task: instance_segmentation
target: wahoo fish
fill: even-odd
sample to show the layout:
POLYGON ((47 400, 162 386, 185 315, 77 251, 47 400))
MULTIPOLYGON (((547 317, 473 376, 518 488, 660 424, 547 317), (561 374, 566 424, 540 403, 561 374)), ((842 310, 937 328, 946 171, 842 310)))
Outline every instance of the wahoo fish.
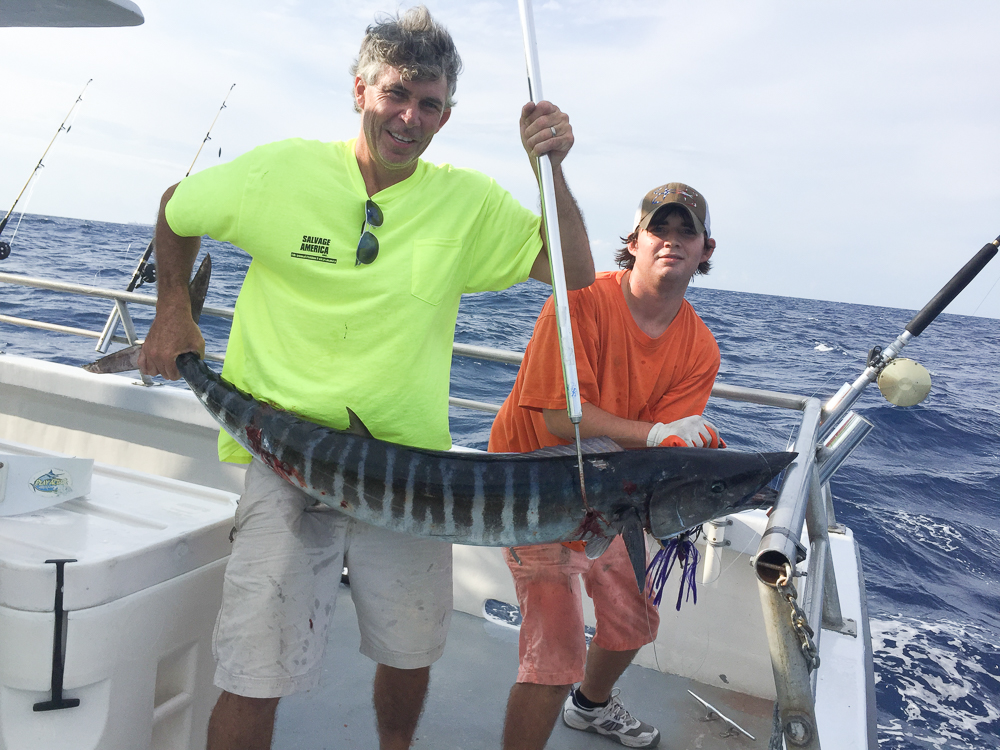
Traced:
POLYGON ((619 532, 623 535, 641 589, 644 584, 645 562, 644 529, 661 540, 723 515, 772 503, 777 493, 761 489, 796 457, 795 453, 743 453, 730 450, 687 448, 651 448, 627 451, 606 437, 584 441, 584 477, 587 505, 580 495, 577 456, 571 445, 525 453, 480 453, 425 450, 375 439, 351 410, 348 430, 324 427, 255 399, 215 374, 194 352, 177 356, 177 368, 204 407, 239 444, 286 480, 320 502, 358 520, 397 531, 468 545, 513 547, 576 540, 587 541, 588 557, 599 556, 619 532))
MULTIPOLYGON (((774 503, 777 493, 765 486, 796 457, 796 453, 743 453, 730 450, 687 448, 653 448, 626 450, 608 438, 583 440, 585 501, 580 492, 578 459, 573 446, 559 446, 528 453, 471 453, 421 449, 377 440, 350 409, 347 431, 322 426, 253 398, 212 372, 195 352, 178 355, 177 368, 204 407, 239 444, 280 476, 316 500, 362 522, 459 544, 514 547, 544 543, 583 540, 589 557, 597 558, 618 534, 622 534, 640 589, 644 586, 646 564, 644 530, 663 540, 719 516, 774 503)), ((85 366, 90 372, 118 372, 136 368, 140 347, 134 345, 85 366)), ((208 286, 211 262, 207 255, 189 287, 194 321, 198 321, 208 286)))

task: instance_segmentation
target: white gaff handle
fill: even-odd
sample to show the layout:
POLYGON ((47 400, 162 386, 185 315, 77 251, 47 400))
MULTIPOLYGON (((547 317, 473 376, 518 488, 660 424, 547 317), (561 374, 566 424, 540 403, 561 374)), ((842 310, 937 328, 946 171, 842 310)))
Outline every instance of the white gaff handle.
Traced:
MULTIPOLYGON (((566 393, 568 415, 573 425, 579 425, 582 418, 582 411, 571 321, 567 295, 566 280, 562 254, 552 166, 549 155, 545 154, 538 160, 542 216, 550 265, 558 334, 566 393)), ((536 104, 542 100, 541 85, 532 11, 530 0, 518 0, 524 40, 530 98, 536 104)))

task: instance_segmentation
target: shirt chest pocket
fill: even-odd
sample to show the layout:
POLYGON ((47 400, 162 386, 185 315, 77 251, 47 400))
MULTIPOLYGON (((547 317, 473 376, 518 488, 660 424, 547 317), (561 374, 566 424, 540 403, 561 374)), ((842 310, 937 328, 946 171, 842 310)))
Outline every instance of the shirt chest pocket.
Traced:
POLYGON ((460 295, 464 288, 467 272, 465 268, 465 259, 461 241, 456 239, 422 239, 414 242, 411 276, 411 295, 429 304, 436 306, 448 297, 460 295))

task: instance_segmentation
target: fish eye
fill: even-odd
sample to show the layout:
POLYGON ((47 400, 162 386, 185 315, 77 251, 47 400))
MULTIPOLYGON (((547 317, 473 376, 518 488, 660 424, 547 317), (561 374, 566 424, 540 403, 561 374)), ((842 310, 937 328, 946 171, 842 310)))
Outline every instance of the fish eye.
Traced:
POLYGON ((710 488, 713 493, 720 493, 724 491, 727 487, 726 483, 722 480, 718 480, 713 483, 710 488))

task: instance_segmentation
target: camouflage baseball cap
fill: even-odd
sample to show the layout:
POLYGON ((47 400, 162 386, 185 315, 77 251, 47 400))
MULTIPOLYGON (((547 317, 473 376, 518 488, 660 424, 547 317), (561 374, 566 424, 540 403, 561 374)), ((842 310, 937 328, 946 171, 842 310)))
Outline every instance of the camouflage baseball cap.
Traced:
POLYGON ((636 213, 634 225, 637 230, 645 230, 653 217, 660 208, 673 203, 683 206, 689 213, 693 221, 695 228, 699 233, 703 232, 707 237, 711 237, 710 216, 706 200, 698 191, 685 184, 676 182, 666 184, 656 188, 645 195, 636 213))

